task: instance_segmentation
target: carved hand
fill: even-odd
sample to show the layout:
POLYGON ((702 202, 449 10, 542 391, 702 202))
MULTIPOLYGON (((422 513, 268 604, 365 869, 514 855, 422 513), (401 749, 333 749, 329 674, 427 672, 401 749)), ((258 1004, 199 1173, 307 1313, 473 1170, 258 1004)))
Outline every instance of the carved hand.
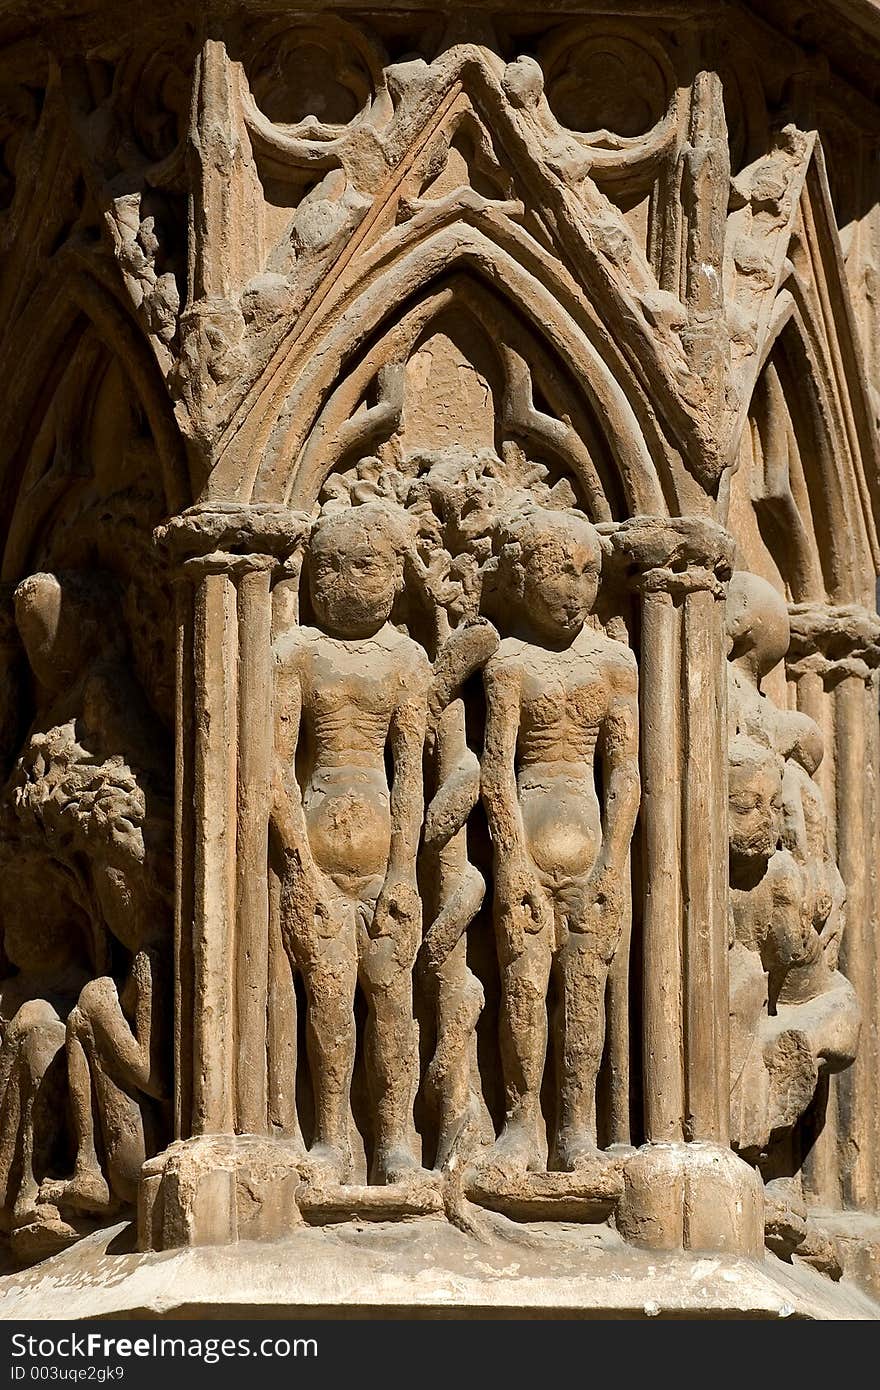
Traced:
POLYGON ((615 932, 620 920, 622 908, 622 887, 621 876, 617 870, 607 865, 597 865, 589 874, 575 883, 562 894, 568 913, 570 931, 591 933, 601 938, 606 938, 615 932))
POLYGON ((318 871, 310 861, 304 862, 299 849, 291 849, 284 852, 284 871, 282 887, 282 916, 285 930, 303 931, 310 932, 313 928, 319 936, 333 935, 333 920, 325 888, 318 871))
POLYGON ((369 930, 371 938, 388 937, 397 937, 410 932, 418 933, 421 923, 421 901, 414 878, 400 876, 387 879, 380 893, 369 930))
POLYGON ((534 871, 523 855, 513 855, 505 858, 496 864, 495 879, 495 901, 497 914, 514 917, 523 930, 533 935, 552 925, 552 912, 546 896, 534 871))

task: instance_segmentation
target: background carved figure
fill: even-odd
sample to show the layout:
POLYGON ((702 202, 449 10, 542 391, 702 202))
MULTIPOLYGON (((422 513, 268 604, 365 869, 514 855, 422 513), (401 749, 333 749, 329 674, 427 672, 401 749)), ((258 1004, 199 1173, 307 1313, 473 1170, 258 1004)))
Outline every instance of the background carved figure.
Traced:
MULTIPOLYGON (((730 865, 733 938, 731 962, 733 1136, 741 1151, 754 1157, 787 1203, 798 1164, 782 1143, 813 1101, 819 1077, 847 1068, 855 1057, 859 1032, 859 1009, 853 988, 836 967, 846 914, 845 887, 830 849, 828 815, 815 775, 823 755, 822 733, 807 715, 777 708, 760 687, 789 650, 790 622, 784 601, 766 581, 742 572, 734 575, 727 599, 730 652, 730 865)), ((803 1218, 802 1201, 795 1193, 794 1204, 803 1218)))
MULTIPOLYGON (((21 1246, 74 1238, 80 1213, 95 1217, 134 1200, 141 1165, 162 1134, 161 1106, 154 1114, 152 1104, 167 1096, 168 993, 155 978, 168 925, 168 819, 162 808, 162 778, 154 720, 127 669, 125 644, 110 582, 74 575, 37 574, 22 582, 15 591, 16 620, 35 684, 37 715, 4 793, 8 859, 4 868, 7 957, 20 970, 6 989, 21 989, 36 966, 15 943, 28 932, 58 946, 45 952, 46 993, 13 1018, 3 1048, 14 1049, 26 1017, 32 1019, 31 1042, 21 1057, 34 1053, 48 1070, 50 1037, 55 1043, 53 1066, 57 1074, 62 1021, 65 1027, 66 1082, 49 1122, 55 1127, 68 1104, 72 1117, 73 1176, 68 1179, 43 1173, 38 1195, 28 1209, 31 1229, 17 1238, 21 1246), (38 905, 45 877, 64 886, 48 917, 38 905), (27 928, 18 915, 31 909, 35 921, 27 928)), ((39 1120, 23 1109, 18 1120, 26 1152, 47 1142, 35 1132, 39 1120)), ((43 1080, 31 1067, 25 1090, 43 1080)), ((9 1057, 13 1077, 21 1075, 21 1061, 9 1057)), ((14 1224, 23 1231, 21 1211, 14 1224)))

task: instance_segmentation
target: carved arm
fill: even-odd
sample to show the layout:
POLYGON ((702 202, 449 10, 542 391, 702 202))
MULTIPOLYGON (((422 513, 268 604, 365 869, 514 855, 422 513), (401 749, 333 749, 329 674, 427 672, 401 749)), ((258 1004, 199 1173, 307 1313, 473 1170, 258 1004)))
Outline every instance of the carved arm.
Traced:
POLYGON ((300 733, 302 710, 302 688, 300 674, 294 660, 286 662, 278 661, 276 668, 275 697, 275 756, 273 770, 273 798, 271 822, 280 841, 285 858, 295 858, 305 872, 317 876, 317 870, 312 857, 303 808, 301 790, 295 774, 295 757, 300 733))
POLYGON ((635 669, 628 669, 622 680, 618 676, 618 689, 615 693, 601 731, 601 743, 605 781, 605 802, 603 810, 603 836, 601 848, 593 872, 594 877, 620 874, 628 851, 639 807, 640 795, 637 677, 635 669))
POLYGON ((422 826, 424 808, 422 762, 427 722, 427 705, 430 674, 426 664, 412 667, 409 688, 392 716, 389 733, 393 767, 390 808, 391 814, 391 838, 387 882, 404 881, 415 884, 416 860, 422 826))
POLYGON ((484 679, 487 715, 481 774, 481 788, 496 861, 517 857, 524 852, 524 837, 516 779, 515 760, 520 714, 519 682, 516 673, 501 665, 491 662, 486 667, 484 679))

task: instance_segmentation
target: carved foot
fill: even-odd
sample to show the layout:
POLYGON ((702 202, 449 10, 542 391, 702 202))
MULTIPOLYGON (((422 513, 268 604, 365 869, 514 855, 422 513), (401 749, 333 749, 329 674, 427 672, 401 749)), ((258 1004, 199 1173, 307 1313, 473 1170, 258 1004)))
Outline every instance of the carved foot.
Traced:
POLYGON ((326 1143, 317 1143, 298 1161, 303 1180, 310 1185, 317 1187, 324 1187, 346 1183, 351 1175, 351 1155, 348 1148, 326 1143))
POLYGON ((72 1224, 65 1219, 54 1204, 41 1200, 34 1204, 15 1209, 10 1236, 10 1249, 17 1263, 23 1266, 41 1260, 59 1252, 81 1238, 89 1226, 81 1221, 72 1224))
POLYGON ((479 1172, 490 1171, 508 1181, 515 1181, 531 1171, 540 1171, 544 1166, 541 1145, 534 1127, 528 1123, 507 1123, 493 1146, 479 1165, 479 1172))
POLYGON ((417 1158, 408 1145, 401 1144, 378 1148, 374 1160, 371 1181, 376 1184, 388 1185, 405 1182, 414 1175, 423 1174, 423 1169, 417 1158))
POLYGON ((610 1156, 600 1150, 594 1138, 588 1133, 582 1130, 562 1130, 557 1137, 555 1146, 553 1168, 558 1171, 576 1173, 585 1170, 592 1170, 615 1162, 614 1156, 610 1156))
POLYGON ((68 1209, 93 1215, 104 1215, 114 1210, 115 1203, 107 1183, 100 1169, 85 1167, 75 1172, 70 1180, 44 1182, 41 1189, 41 1200, 54 1205, 61 1209, 68 1209))

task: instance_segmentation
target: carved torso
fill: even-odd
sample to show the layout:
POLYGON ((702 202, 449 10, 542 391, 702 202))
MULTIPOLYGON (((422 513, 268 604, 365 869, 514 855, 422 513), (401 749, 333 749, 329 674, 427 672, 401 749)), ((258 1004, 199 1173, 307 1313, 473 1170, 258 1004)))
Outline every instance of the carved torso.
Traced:
POLYGON ((593 865, 601 840, 601 811, 596 791, 594 767, 597 744, 619 678, 630 673, 631 660, 623 647, 585 627, 567 650, 552 651, 515 638, 505 638, 491 666, 508 671, 519 692, 519 729, 516 752, 516 778, 526 846, 537 869, 549 877, 586 874, 593 865))
POLYGON ((427 660, 420 646, 388 625, 373 638, 345 640, 333 638, 312 627, 299 628, 278 645, 279 660, 299 675, 302 706, 297 762, 310 848, 316 865, 341 888, 352 887, 364 879, 385 874, 391 842, 390 792, 385 758, 392 722, 414 673, 423 683, 427 678, 427 660))

